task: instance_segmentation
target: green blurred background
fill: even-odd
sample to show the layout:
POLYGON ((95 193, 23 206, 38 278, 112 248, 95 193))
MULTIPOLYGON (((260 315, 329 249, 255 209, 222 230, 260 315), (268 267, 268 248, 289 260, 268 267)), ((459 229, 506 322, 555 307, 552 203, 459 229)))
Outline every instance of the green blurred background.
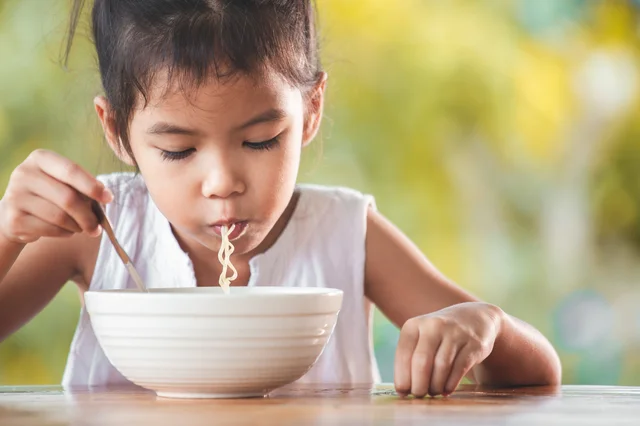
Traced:
MULTIPOLYGON (((300 180, 350 186, 375 195, 380 210, 405 231, 443 272, 472 292, 535 325, 551 339, 562 357, 565 383, 640 385, 640 117, 638 80, 640 73, 640 1, 596 0, 476 0, 368 1, 319 0, 324 62, 329 74, 329 89, 321 141, 307 152, 300 180)), ((67 21, 67 0, 0 0, 0 187, 3 192, 11 172, 36 147, 57 150, 96 174, 123 168, 106 149, 92 107, 92 97, 101 92, 94 57, 85 23, 75 44, 68 71, 63 70, 58 61, 67 21)), ((0 344, 0 384, 59 383, 79 311, 78 295, 73 285, 67 285, 51 304, 21 331, 0 344)), ((376 351, 384 380, 391 380, 397 330, 378 314, 375 332, 376 351)))

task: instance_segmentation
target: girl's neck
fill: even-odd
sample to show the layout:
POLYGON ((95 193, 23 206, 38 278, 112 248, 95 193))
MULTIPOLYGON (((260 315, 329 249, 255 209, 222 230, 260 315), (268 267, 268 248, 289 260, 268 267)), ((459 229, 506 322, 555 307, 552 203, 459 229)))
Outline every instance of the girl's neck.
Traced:
MULTIPOLYGON (((218 278, 222 270, 222 266, 219 262, 217 253, 209 249, 195 241, 182 237, 172 226, 172 231, 180 246, 188 255, 192 262, 197 284, 199 286, 213 286, 218 285, 218 278)), ((251 275, 249 263, 251 259, 257 255, 265 252, 273 246, 286 228, 297 206, 300 195, 299 191, 295 190, 287 207, 267 236, 255 249, 247 253, 232 256, 232 262, 238 273, 238 278, 231 283, 235 286, 247 286, 251 275)))

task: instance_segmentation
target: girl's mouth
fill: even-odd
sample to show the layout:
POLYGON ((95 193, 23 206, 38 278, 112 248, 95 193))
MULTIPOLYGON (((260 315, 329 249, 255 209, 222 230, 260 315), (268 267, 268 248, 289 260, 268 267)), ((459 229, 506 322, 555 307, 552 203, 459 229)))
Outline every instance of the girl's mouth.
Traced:
POLYGON ((227 226, 228 229, 230 229, 232 225, 235 225, 232 232, 228 235, 228 239, 232 241, 242 236, 246 230, 247 225, 247 221, 226 220, 228 221, 223 221, 210 225, 211 228, 215 234, 221 237, 222 235, 222 230, 223 226, 227 226))

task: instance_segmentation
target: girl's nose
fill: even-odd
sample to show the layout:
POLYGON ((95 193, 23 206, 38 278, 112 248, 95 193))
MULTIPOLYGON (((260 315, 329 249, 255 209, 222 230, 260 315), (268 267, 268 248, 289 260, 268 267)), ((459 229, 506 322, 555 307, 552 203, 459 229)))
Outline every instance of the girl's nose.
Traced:
POLYGON ((208 198, 227 198, 235 194, 240 194, 244 192, 246 187, 242 179, 235 173, 229 165, 225 165, 223 161, 212 167, 207 173, 202 185, 202 195, 208 198))

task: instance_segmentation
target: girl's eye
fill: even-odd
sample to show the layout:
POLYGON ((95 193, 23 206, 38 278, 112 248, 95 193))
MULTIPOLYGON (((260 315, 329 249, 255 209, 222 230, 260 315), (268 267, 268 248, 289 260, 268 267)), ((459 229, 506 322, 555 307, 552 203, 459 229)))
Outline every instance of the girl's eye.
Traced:
POLYGON ((181 160, 186 158, 190 156, 195 151, 194 147, 189 149, 181 151, 171 151, 161 150, 161 155, 163 160, 174 161, 181 160))
MULTIPOLYGON (((161 150, 161 155, 163 160, 174 161, 182 160, 190 156, 196 151, 194 147, 186 150, 180 151, 173 151, 161 150)), ((277 137, 261 142, 244 142, 243 145, 250 149, 255 150, 269 150, 275 148, 279 142, 277 137)))
POLYGON ((275 148, 278 144, 279 142, 277 137, 276 137, 269 140, 262 142, 244 142, 243 145, 250 149, 257 150, 269 150, 275 148))

